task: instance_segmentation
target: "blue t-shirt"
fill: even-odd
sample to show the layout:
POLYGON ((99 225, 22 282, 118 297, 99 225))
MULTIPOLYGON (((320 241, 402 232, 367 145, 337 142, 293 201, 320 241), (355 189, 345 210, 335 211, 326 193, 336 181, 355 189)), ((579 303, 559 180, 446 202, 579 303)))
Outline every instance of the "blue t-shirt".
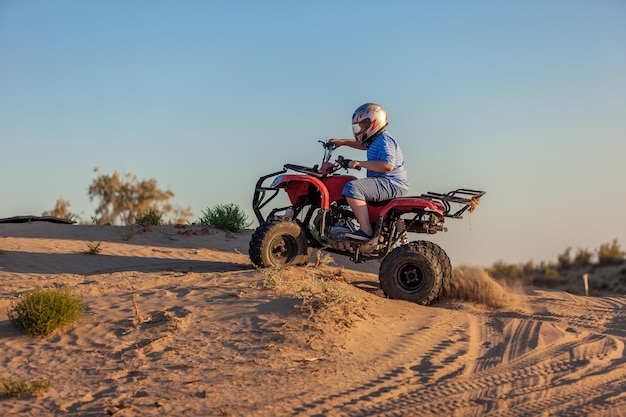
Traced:
POLYGON ((376 160, 382 161, 394 167, 392 171, 386 172, 381 172, 367 171, 367 177, 378 177, 387 178, 393 184, 408 191, 409 187, 409 182, 401 149, 395 139, 387 132, 384 131, 373 138, 367 147, 367 157, 369 161, 376 160))

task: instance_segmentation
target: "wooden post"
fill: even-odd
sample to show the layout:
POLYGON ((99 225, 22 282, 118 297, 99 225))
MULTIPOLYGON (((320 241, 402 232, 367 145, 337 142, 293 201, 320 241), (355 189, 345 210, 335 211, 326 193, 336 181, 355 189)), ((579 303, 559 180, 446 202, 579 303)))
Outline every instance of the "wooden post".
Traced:
POLYGON ((589 296, 588 276, 588 274, 583 274, 582 278, 583 278, 585 292, 585 296, 589 296))

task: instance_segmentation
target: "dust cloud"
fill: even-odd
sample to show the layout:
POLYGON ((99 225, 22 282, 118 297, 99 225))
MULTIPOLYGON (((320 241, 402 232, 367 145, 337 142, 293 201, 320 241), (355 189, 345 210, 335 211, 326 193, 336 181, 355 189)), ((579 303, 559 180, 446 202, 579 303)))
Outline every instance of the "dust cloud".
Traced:
POLYGON ((452 279, 444 284, 442 295, 443 299, 475 302, 491 308, 499 308, 515 304, 519 301, 520 289, 515 289, 508 286, 493 279, 483 268, 477 267, 459 267, 452 270, 452 279))

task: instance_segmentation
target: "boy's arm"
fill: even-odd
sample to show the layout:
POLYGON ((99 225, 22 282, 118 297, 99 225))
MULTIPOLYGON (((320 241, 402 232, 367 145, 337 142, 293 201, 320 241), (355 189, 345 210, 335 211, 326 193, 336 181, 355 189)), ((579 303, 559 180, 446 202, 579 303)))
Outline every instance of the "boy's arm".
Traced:
POLYGON ((355 149, 362 150, 366 150, 366 148, 360 143, 355 140, 357 139, 343 138, 345 139, 338 138, 334 138, 329 140, 336 146, 334 147, 347 146, 355 149))

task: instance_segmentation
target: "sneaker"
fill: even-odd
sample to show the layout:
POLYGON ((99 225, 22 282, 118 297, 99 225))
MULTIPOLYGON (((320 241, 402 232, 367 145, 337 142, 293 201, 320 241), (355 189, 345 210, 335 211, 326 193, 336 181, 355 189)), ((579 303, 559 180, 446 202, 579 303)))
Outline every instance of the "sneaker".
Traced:
POLYGON ((345 237, 349 239, 363 241, 370 241, 372 238, 372 236, 366 234, 363 230, 360 229, 356 232, 350 232, 345 234, 345 237))

